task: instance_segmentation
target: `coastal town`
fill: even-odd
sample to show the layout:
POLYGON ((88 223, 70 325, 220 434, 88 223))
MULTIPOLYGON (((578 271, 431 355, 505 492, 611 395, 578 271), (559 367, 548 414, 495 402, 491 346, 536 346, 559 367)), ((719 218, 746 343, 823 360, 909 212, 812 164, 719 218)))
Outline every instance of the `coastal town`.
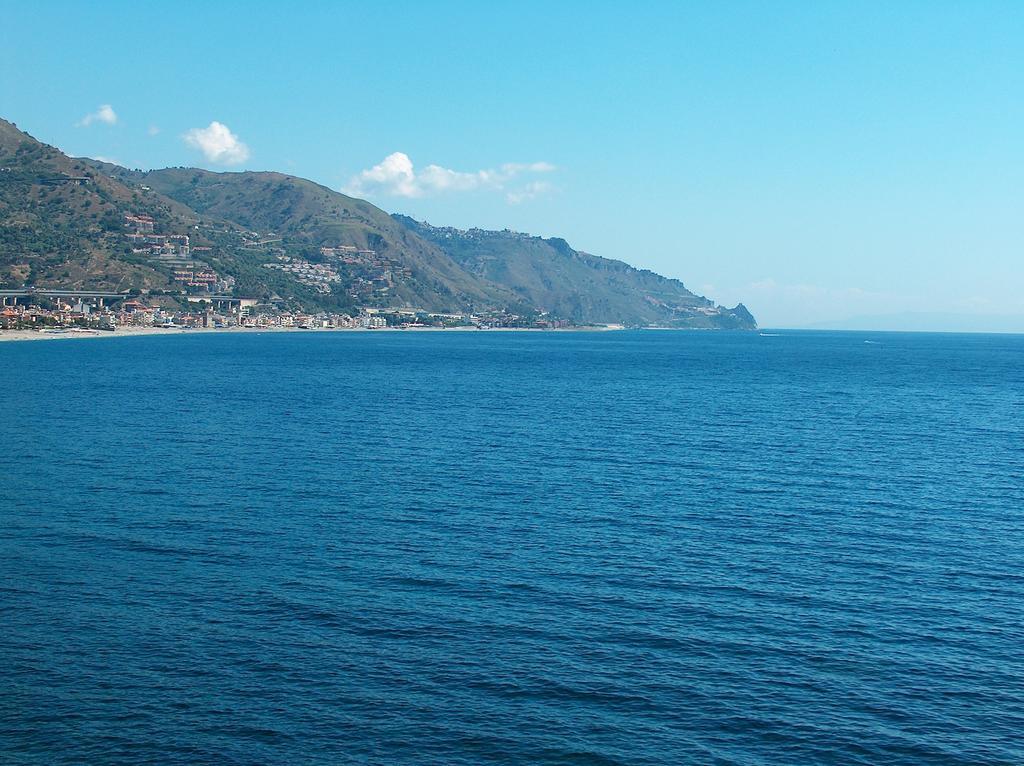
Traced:
POLYGON ((476 314, 451 314, 431 312, 410 308, 361 308, 351 313, 291 311, 273 303, 227 295, 174 295, 175 303, 187 303, 187 307, 156 305, 167 300, 169 296, 146 296, 137 291, 114 293, 34 289, 0 290, 0 333, 32 331, 46 333, 73 331, 96 333, 143 329, 311 329, 357 330, 449 328, 480 329, 564 329, 572 324, 544 316, 530 317, 499 311, 476 314))

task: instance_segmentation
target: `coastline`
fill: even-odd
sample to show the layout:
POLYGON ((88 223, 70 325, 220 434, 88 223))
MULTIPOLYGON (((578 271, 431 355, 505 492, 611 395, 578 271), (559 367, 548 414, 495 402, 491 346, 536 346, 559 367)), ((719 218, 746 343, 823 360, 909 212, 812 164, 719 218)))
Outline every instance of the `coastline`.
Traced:
POLYGON ((72 329, 24 330, 0 330, 0 343, 121 337, 174 336, 185 334, 216 334, 239 333, 253 334, 266 333, 340 333, 453 332, 603 332, 626 329, 619 324, 599 327, 547 328, 490 328, 485 330, 475 327, 459 327, 445 328, 437 327, 338 328, 257 327, 187 328, 126 327, 111 331, 107 330, 72 329))

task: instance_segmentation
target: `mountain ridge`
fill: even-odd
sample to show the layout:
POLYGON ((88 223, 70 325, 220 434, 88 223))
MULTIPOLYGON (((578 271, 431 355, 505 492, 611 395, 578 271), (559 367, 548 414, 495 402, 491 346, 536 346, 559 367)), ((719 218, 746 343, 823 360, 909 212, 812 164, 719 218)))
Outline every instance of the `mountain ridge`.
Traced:
POLYGON ((525 316, 545 316, 574 323, 733 329, 753 329, 757 324, 742 304, 730 310, 692 293, 682 283, 618 261, 575 250, 565 240, 514 233, 436 227, 384 211, 369 202, 345 195, 309 180, 273 171, 218 172, 182 167, 141 171, 87 158, 71 158, 0 119, 0 287, 29 286, 127 290, 183 295, 214 288, 306 309, 408 308, 452 312, 500 311, 525 316))
POLYGON ((434 242, 457 262, 472 273, 508 286, 523 300, 543 308, 553 314, 574 320, 641 325, 661 324, 694 327, 742 329, 756 324, 746 307, 740 304, 731 309, 717 306, 710 300, 689 291, 681 281, 665 277, 649 270, 636 268, 624 262, 576 250, 560 237, 546 238, 508 230, 492 231, 476 228, 463 230, 452 227, 436 227, 396 213, 395 217, 424 238, 434 242), (575 286, 571 292, 558 287, 566 282, 575 286))

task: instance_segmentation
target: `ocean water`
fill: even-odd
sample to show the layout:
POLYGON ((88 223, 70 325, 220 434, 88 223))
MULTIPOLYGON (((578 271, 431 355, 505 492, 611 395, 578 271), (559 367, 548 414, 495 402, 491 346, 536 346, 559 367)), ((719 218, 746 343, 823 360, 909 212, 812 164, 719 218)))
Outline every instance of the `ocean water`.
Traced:
POLYGON ((1024 764, 1024 337, 846 333, 637 333, 436 333, 234 334, 0 344, 0 763, 11 764, 1024 764))

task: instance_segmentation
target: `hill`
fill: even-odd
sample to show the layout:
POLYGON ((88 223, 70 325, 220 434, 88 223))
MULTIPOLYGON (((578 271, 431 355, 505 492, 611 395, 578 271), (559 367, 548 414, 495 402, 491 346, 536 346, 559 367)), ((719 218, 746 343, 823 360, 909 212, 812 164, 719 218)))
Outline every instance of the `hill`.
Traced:
POLYGON ((396 219, 424 238, 436 244, 463 268, 475 275, 508 288, 524 302, 557 316, 578 322, 619 323, 630 325, 661 325, 677 327, 745 329, 756 327, 753 318, 742 304, 732 309, 717 307, 712 301, 689 292, 682 282, 632 267, 625 263, 574 250, 561 238, 547 239, 509 231, 461 230, 449 227, 434 227, 397 214, 396 219))
POLYGON ((124 215, 132 211, 153 216, 169 229, 185 230, 196 223, 196 215, 189 209, 159 195, 145 196, 102 173, 85 161, 76 160, 18 130, 14 124, 0 119, 0 284, 12 287, 39 285, 95 289, 149 288, 168 285, 167 275, 140 260, 126 256, 122 232, 124 215))
POLYGON ((206 217, 265 234, 265 238, 291 256, 322 263, 322 248, 356 248, 343 269, 347 278, 386 282, 382 295, 361 295, 361 302, 408 306, 437 310, 473 310, 519 303, 515 295, 497 286, 470 276, 438 247, 426 242, 380 209, 365 201, 349 197, 308 180, 273 172, 216 173, 192 168, 176 168, 132 174, 132 178, 206 217))
POLYGON ((190 294, 231 293, 294 309, 355 311, 358 307, 415 309, 456 313, 504 312, 524 317, 541 315, 580 324, 660 325, 701 328, 751 328, 757 325, 742 305, 728 310, 690 292, 681 282, 572 249, 565 241, 522 234, 432 227, 403 216, 392 216, 375 206, 307 180, 275 172, 217 173, 189 167, 138 172, 96 160, 71 158, 0 119, 0 286, 149 292, 181 303, 190 294))

